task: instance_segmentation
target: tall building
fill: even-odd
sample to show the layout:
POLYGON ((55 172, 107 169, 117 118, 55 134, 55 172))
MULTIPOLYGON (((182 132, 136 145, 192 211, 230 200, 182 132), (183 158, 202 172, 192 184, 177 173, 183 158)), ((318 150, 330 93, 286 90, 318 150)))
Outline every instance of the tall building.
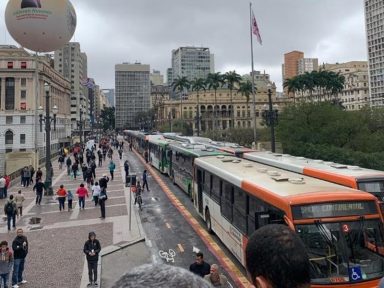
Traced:
POLYGON ((384 106, 384 41, 383 37, 384 7, 384 0, 365 0, 365 16, 367 37, 369 66, 369 73, 370 83, 369 87, 370 91, 370 106, 384 106))
POLYGON ((43 162, 45 157, 45 130, 40 128, 38 107, 42 106, 45 110, 45 98, 44 83, 50 84, 50 104, 51 108, 55 105, 59 108, 56 120, 56 130, 51 132, 51 148, 52 154, 56 154, 60 147, 69 146, 71 138, 70 89, 71 83, 51 66, 51 59, 47 57, 38 57, 31 55, 23 49, 10 45, 0 45, 0 52, 0 165, 0 174, 6 173, 11 174, 27 165, 34 165, 36 169, 38 164, 43 162))
POLYGON ((54 52, 54 65, 55 69, 71 82, 71 115, 72 129, 78 129, 78 125, 80 120, 80 107, 83 107, 83 111, 87 112, 82 119, 88 120, 84 122, 89 124, 89 114, 90 103, 88 95, 88 88, 81 84, 87 79, 87 57, 85 53, 81 52, 80 43, 76 42, 69 42, 61 49, 54 52))
POLYGON ((284 54, 283 74, 283 82, 285 81, 284 80, 292 78, 298 75, 298 62, 299 60, 304 58, 304 53, 300 51, 291 51, 291 52, 284 54))
POLYGON ((167 71, 167 85, 170 86, 172 85, 173 79, 173 72, 172 68, 168 68, 167 71))
POLYGON ((206 78, 208 74, 214 72, 214 55, 210 53, 209 48, 201 47, 181 47, 172 51, 172 80, 180 76, 186 76, 189 81, 193 80, 196 78, 206 78))
POLYGON ((318 69, 318 59, 316 58, 302 58, 298 60, 298 75, 301 75, 306 73, 307 72, 317 71, 318 69))
POLYGON ((114 107, 115 105, 115 90, 113 89, 103 89, 103 92, 107 99, 108 99, 109 105, 110 107, 114 107))
POLYGON ((117 129, 132 128, 138 128, 138 124, 136 120, 137 114, 140 112, 147 112, 150 108, 150 97, 151 93, 150 76, 150 66, 138 63, 132 64, 124 63, 115 65, 115 92, 116 108, 115 112, 116 126, 117 129))
POLYGON ((156 85, 156 86, 160 85, 164 85, 164 76, 157 70, 153 70, 153 71, 150 75, 151 86, 152 85, 156 85))

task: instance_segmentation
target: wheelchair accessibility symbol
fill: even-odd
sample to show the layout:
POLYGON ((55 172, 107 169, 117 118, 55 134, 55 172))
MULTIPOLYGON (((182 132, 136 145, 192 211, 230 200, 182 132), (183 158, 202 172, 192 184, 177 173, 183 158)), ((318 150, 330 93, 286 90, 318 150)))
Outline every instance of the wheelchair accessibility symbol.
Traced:
POLYGON ((354 281, 353 282, 362 280, 363 279, 362 276, 361 268, 358 266, 350 268, 349 269, 349 275, 350 281, 354 281))

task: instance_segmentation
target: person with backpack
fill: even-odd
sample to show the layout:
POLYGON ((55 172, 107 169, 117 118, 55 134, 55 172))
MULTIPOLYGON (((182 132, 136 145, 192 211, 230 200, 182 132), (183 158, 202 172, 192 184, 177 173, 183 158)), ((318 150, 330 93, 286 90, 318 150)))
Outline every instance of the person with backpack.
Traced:
POLYGON ((114 177, 114 173, 115 167, 116 167, 114 162, 112 161, 114 160, 111 160, 108 167, 110 172, 111 177, 111 181, 113 181, 114 177))
POLYGON ((17 235, 13 241, 12 244, 12 249, 14 253, 14 260, 12 280, 12 287, 16 288, 20 286, 17 284, 26 284, 27 282, 23 277, 24 266, 25 264, 25 259, 28 253, 29 244, 28 243, 27 237, 23 235, 23 231, 21 228, 17 229, 17 235))
POLYGON ((36 183, 33 188, 33 191, 36 191, 36 204, 40 205, 41 203, 43 192, 46 188, 44 184, 41 179, 38 179, 36 182, 36 183))
POLYGON ((60 211, 65 210, 65 200, 67 196, 67 192, 65 188, 64 189, 64 185, 60 185, 60 187, 56 192, 59 203, 59 209, 60 211))
POLYGON ((0 244, 0 286, 2 286, 6 288, 8 287, 9 278, 9 274, 11 273, 13 266, 14 260, 13 255, 9 248, 8 247, 8 242, 6 241, 1 241, 0 244))
POLYGON ((87 286, 89 287, 94 286, 98 286, 97 279, 97 274, 98 276, 97 270, 99 255, 101 248, 100 242, 96 239, 96 235, 94 232, 90 232, 88 236, 88 240, 86 241, 84 245, 83 252, 85 253, 88 265, 89 284, 87 286))
POLYGON ((95 172, 97 167, 95 162, 96 161, 92 159, 90 162, 90 166, 89 166, 91 169, 92 174, 94 179, 96 178, 96 174, 95 172))
POLYGON ((76 179, 78 170, 79 170, 78 164, 76 161, 74 164, 73 162, 72 168, 73 178, 76 179))
POLYGON ((16 203, 12 194, 9 196, 9 200, 5 203, 4 207, 4 211, 7 217, 8 232, 9 231, 11 230, 11 220, 13 225, 12 225, 15 230, 16 228, 16 222, 17 208, 16 203))
POLYGON ((81 166, 82 173, 83 177, 83 181, 85 182, 87 177, 86 173, 88 168, 87 164, 83 163, 81 166))
POLYGON ((105 208, 105 202, 108 198, 106 189, 101 189, 98 198, 98 204, 100 205, 101 215, 100 219, 105 219, 106 215, 105 208))
POLYGON ((71 157, 70 159, 69 155, 66 161, 67 171, 68 176, 70 176, 71 172, 71 168, 72 162, 71 157))

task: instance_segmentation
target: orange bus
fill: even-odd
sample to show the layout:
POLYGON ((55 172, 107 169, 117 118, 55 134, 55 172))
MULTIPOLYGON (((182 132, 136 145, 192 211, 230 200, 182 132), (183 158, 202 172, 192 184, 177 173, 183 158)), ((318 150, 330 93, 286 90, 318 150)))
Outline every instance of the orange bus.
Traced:
POLYGON ((384 244, 383 221, 380 214, 377 199, 371 194, 311 177, 304 176, 251 161, 230 156, 208 156, 195 159, 195 168, 194 187, 196 195, 195 207, 200 216, 204 219, 208 230, 214 232, 240 262, 245 266, 245 249, 249 236, 261 226, 273 223, 286 224, 300 236, 306 246, 311 265, 311 287, 365 287, 377 287, 380 280, 384 275, 384 244))

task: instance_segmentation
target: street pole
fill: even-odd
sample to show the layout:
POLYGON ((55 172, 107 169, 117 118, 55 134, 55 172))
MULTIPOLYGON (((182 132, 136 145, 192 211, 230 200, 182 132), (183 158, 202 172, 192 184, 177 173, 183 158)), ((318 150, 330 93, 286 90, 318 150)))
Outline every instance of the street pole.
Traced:
POLYGON ((80 127, 79 125, 80 133, 80 147, 82 150, 82 135, 83 137, 82 133, 83 135, 82 128, 82 107, 80 107, 80 127))
POLYGON ((46 106, 45 113, 45 119, 46 141, 46 159, 45 163, 46 173, 46 182, 45 180, 46 191, 47 195, 51 196, 53 195, 52 182, 52 178, 51 171, 52 173, 51 165, 52 167, 51 160, 51 128, 50 107, 50 96, 49 91, 50 87, 49 84, 45 83, 44 87, 45 87, 46 98, 45 105, 46 106))
POLYGON ((268 89, 269 110, 269 116, 271 132, 271 150, 274 154, 275 150, 275 135, 274 131, 275 121, 275 117, 272 102, 272 90, 270 89, 268 89))

